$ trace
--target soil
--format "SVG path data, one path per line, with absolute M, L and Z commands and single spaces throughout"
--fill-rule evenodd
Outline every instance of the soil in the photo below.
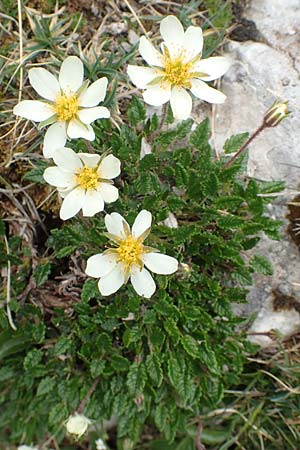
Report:
M 232 5 L 233 17 L 233 21 L 236 25 L 232 32 L 229 34 L 230 39 L 241 42 L 247 41 L 249 40 L 257 42 L 265 42 L 264 38 L 258 30 L 256 26 L 255 22 L 247 19 L 243 16 L 244 11 L 247 5 L 247 1 L 241 1 Z

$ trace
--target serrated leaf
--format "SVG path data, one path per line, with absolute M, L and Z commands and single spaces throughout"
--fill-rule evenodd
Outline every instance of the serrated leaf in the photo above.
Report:
M 91 376 L 94 378 L 98 377 L 101 373 L 102 374 L 105 367 L 105 361 L 101 359 L 94 359 L 91 364 L 90 367 Z
M 53 350 L 55 356 L 58 356 L 65 353 L 71 348 L 72 342 L 70 337 L 66 336 L 61 336 L 57 342 Z
M 159 431 L 163 432 L 165 429 L 169 419 L 169 414 L 167 408 L 161 405 L 158 405 L 155 410 L 154 420 L 156 425 L 159 430 Z
M 224 145 L 224 150 L 226 154 L 231 153 L 237 152 L 247 140 L 249 136 L 249 132 L 245 132 L 229 137 L 226 141 Z
M 87 302 L 91 299 L 96 297 L 99 295 L 98 282 L 97 280 L 91 279 L 87 279 L 84 284 L 82 288 L 81 295 L 81 300 L 86 303 Z
M 195 339 L 191 336 L 190 335 L 186 335 L 182 337 L 181 340 L 182 345 L 187 353 L 194 358 L 199 358 L 199 353 L 198 348 L 199 350 L 199 345 Z
M 265 275 L 272 275 L 273 273 L 273 268 L 271 262 L 264 256 L 260 255 L 256 255 L 251 259 L 250 263 L 253 268 L 255 272 Z
M 43 355 L 42 351 L 37 349 L 34 349 L 27 353 L 27 354 L 25 358 L 24 357 L 23 365 L 25 370 L 30 370 L 32 369 L 40 363 Z
M 157 355 L 155 354 L 151 354 L 147 356 L 146 362 L 146 366 L 147 372 L 151 379 L 158 387 L 161 385 L 163 378 L 163 372 L 161 367 L 161 363 Z
M 135 126 L 140 122 L 145 120 L 146 116 L 146 110 L 143 102 L 140 100 L 135 96 L 133 96 L 128 107 L 127 111 L 127 115 L 130 123 L 134 126 Z
M 48 376 L 44 378 L 40 381 L 40 382 L 37 389 L 37 394 L 35 395 L 39 396 L 37 397 L 45 395 L 53 390 L 53 389 L 56 385 L 56 379 Z
M 41 286 L 45 281 L 47 281 L 51 271 L 51 263 L 49 262 L 44 263 L 46 264 L 41 264 L 39 265 L 35 268 L 33 276 L 36 283 L 37 287 Z
M 130 364 L 128 360 L 120 355 L 116 354 L 115 354 L 111 356 L 111 362 L 112 366 L 116 371 L 117 372 L 127 371 L 129 367 Z
M 78 248 L 78 244 L 76 245 L 70 245 L 63 247 L 56 252 L 56 257 L 59 258 L 63 258 L 70 255 L 72 253 Z
M 180 338 L 180 333 L 176 323 L 171 317 L 164 322 L 164 327 L 167 332 L 173 339 L 173 343 L 175 346 L 178 342 Z
M 192 145 L 199 149 L 205 145 L 207 145 L 208 140 L 210 135 L 210 129 L 209 120 L 205 119 L 196 127 L 195 131 L 191 134 L 190 141 Z
M 146 376 L 144 364 L 135 362 L 130 366 L 130 368 L 128 372 L 126 384 L 127 384 L 130 394 L 136 396 L 142 393 L 145 385 L 146 380 Z
M 63 403 L 56 403 L 52 408 L 49 413 L 49 422 L 50 426 L 61 425 L 65 419 L 67 419 L 68 415 L 68 411 L 66 407 Z

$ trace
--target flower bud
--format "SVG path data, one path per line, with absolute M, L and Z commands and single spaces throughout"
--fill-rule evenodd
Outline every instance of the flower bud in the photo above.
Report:
M 274 127 L 278 125 L 281 121 L 287 117 L 290 113 L 287 108 L 287 106 L 288 102 L 281 102 L 275 101 L 272 106 L 266 113 L 264 117 L 264 125 L 267 127 Z
M 101 438 L 99 438 L 95 441 L 96 447 L 96 449 L 99 450 L 107 450 L 107 448 L 104 442 Z
M 91 423 L 91 422 L 87 417 L 82 414 L 75 413 L 75 414 L 70 416 L 67 421 L 66 426 L 68 432 L 77 436 L 80 437 L 85 433 L 88 427 Z

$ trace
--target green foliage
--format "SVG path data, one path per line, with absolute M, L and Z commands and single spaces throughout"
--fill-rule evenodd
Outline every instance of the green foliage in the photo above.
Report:
M 89 394 L 83 412 L 98 425 L 112 416 L 117 416 L 116 438 L 118 449 L 194 450 L 199 416 L 231 404 L 227 393 L 244 383 L 243 372 L 247 355 L 253 350 L 238 326 L 244 321 L 233 314 L 232 303 L 244 303 L 254 273 L 272 274 L 271 264 L 262 256 L 253 253 L 262 233 L 277 240 L 280 223 L 265 215 L 265 206 L 284 186 L 278 182 L 266 183 L 245 178 L 244 171 L 247 153 L 225 170 L 226 157 L 216 160 L 210 145 L 210 124 L 206 119 L 192 132 L 192 119 L 174 125 L 170 107 L 163 125 L 155 114 L 148 119 L 142 100 L 132 97 L 121 125 L 117 128 L 108 120 L 98 121 L 94 126 L 96 134 L 94 152 L 101 154 L 108 150 L 122 161 L 122 174 L 116 182 L 120 190 L 119 201 L 105 207 L 106 212 L 118 211 L 132 223 L 138 211 L 144 208 L 152 212 L 154 226 L 146 243 L 178 259 L 181 264 L 177 273 L 169 277 L 156 276 L 157 291 L 151 300 L 140 298 L 128 284 L 112 297 L 101 297 L 96 280 L 84 276 L 87 257 L 106 249 L 104 214 L 82 220 L 77 217 L 50 230 L 48 240 L 37 248 L 38 264 L 31 270 L 31 253 L 21 236 L 7 236 L 8 251 L 3 237 L 8 231 L 4 221 L 0 221 L 0 263 L 4 270 L 11 264 L 11 298 L 10 305 L 17 331 L 9 329 L 5 308 L 0 309 L 0 382 L 0 441 L 10 449 L 22 442 L 39 444 L 53 434 L 60 449 L 75 448 L 76 444 L 66 434 L 64 422 Z M 50 30 L 50 19 L 34 16 L 35 32 L 32 40 L 24 42 L 25 52 L 41 57 L 45 52 L 53 54 L 54 65 L 64 58 L 65 47 L 76 53 L 75 46 L 70 49 L 65 33 L 74 24 L 74 20 L 58 19 Z M 106 75 L 111 83 L 104 105 L 115 105 L 118 77 L 125 78 L 118 70 L 135 55 L 136 46 L 120 48 L 116 55 L 112 53 L 109 38 L 101 44 L 101 57 L 84 61 L 86 74 L 92 81 Z M 210 55 L 221 42 L 231 19 L 231 2 L 193 0 L 178 7 L 178 16 L 186 26 L 192 25 L 189 17 L 203 7 L 211 18 L 204 23 L 204 28 L 216 27 L 223 29 L 206 40 L 204 57 Z M 231 426 L 214 425 L 207 420 L 201 435 L 202 442 L 214 449 L 234 441 L 231 431 L 244 426 L 239 417 Z M 27 182 L 45 184 L 43 173 L 49 162 L 32 158 L 32 169 L 22 178 Z M 246 132 L 226 140 L 224 147 L 226 153 L 236 152 L 249 136 Z M 172 212 L 178 220 L 178 228 L 168 228 L 162 223 Z M 73 141 L 69 144 L 76 151 L 87 151 L 86 142 Z M 143 137 L 153 152 L 140 159 Z M 155 436 L 150 443 L 140 442 L 144 429 Z M 10 64 L 4 76 L 9 81 L 15 67 Z M 258 390 L 263 391 L 266 383 L 255 378 Z M 26 152 L 37 149 L 39 143 L 35 142 Z M 0 301 L 5 305 L 5 289 Z M 251 404 L 251 412 L 256 412 L 256 406 Z M 95 390 L 88 394 L 96 380 Z M 6 0 L 11 10 L 15 5 Z M 28 295 L 31 285 L 34 290 Z
M 21 421 L 9 438 L 11 443 L 17 443 L 25 433 L 27 441 L 35 441 L 42 432 L 40 422 L 33 421 L 25 428 L 21 418 L 35 408 L 35 417 L 44 417 L 42 429 L 55 430 L 77 407 L 95 378 L 100 377 L 96 390 L 89 400 L 85 410 L 89 417 L 97 421 L 108 419 L 114 414 L 118 416 L 118 434 L 121 447 L 127 439 L 137 445 L 144 426 L 148 424 L 156 427 L 173 449 L 192 448 L 196 431 L 195 419 L 203 410 L 220 407 L 225 391 L 239 381 L 248 347 L 243 335 L 236 331 L 238 320 L 232 313 L 231 303 L 245 301 L 246 291 L 242 286 L 251 284 L 253 272 L 271 274 L 271 264 L 259 254 L 246 259 L 241 254 L 255 246 L 261 231 L 276 239 L 279 224 L 264 215 L 264 206 L 270 197 L 259 195 L 275 192 L 283 185 L 258 182 L 243 178 L 243 158 L 224 171 L 223 160 L 216 160 L 208 142 L 210 135 L 209 121 L 205 120 L 191 133 L 192 120 L 188 120 L 157 133 L 151 126 L 153 119 L 146 119 L 144 107 L 138 99 L 133 98 L 128 108 L 129 125 L 122 125 L 119 131 L 103 127 L 96 137 L 105 149 L 107 134 L 112 134 L 110 141 L 112 153 L 121 159 L 123 187 L 118 203 L 107 207 L 108 212 L 117 210 L 132 223 L 137 211 L 145 208 L 152 211 L 154 218 L 153 231 L 147 243 L 176 258 L 184 264 L 172 277 L 157 277 L 157 292 L 151 300 L 140 299 L 129 286 L 124 287 L 113 297 L 101 297 L 95 279 L 77 280 L 82 299 L 71 305 L 71 313 L 66 314 L 63 308 L 56 307 L 50 319 L 44 314 L 38 323 L 32 323 L 32 316 L 18 310 L 15 319 L 18 327 L 26 329 L 26 338 L 12 338 L 9 331 L 0 351 L 5 363 L 0 374 L 6 381 L 6 390 L 2 397 L 3 412 L 9 403 L 14 406 L 14 422 Z M 51 261 L 41 260 L 33 275 L 36 285 L 42 287 L 57 264 L 68 274 L 68 257 L 75 254 L 79 264 L 84 266 L 86 257 L 104 250 L 106 242 L 103 213 L 84 221 L 77 218 L 52 231 L 47 243 L 52 252 Z M 240 146 L 246 135 L 228 139 L 225 147 L 233 152 Z M 176 215 L 179 228 L 169 228 L 160 223 L 171 212 Z M 151 144 L 153 152 L 140 160 L 142 136 Z M 1 429 L 9 426 L 11 420 L 4 412 L 0 414 Z M 180 436 L 179 430 L 189 429 L 189 436 Z M 57 438 L 61 443 L 64 437 L 63 428 Z M 223 442 L 219 435 L 208 439 Z M 13 395 L 16 378 L 18 395 Z

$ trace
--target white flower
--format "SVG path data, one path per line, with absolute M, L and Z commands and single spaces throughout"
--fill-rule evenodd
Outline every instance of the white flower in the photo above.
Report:
M 18 446 L 18 450 L 40 450 L 36 447 L 35 447 L 24 445 L 20 445 L 22 446 Z
M 64 147 L 67 138 L 84 138 L 91 141 L 95 139 L 95 134 L 93 129 L 90 124 L 97 119 L 110 117 L 110 112 L 106 107 L 96 106 L 105 99 L 108 80 L 106 77 L 101 78 L 94 82 L 89 86 L 89 80 L 84 81 L 84 69 L 82 61 L 77 56 L 69 56 L 62 64 L 60 70 L 58 79 L 52 74 L 44 68 L 33 68 L 29 70 L 29 80 L 31 85 L 39 95 L 45 99 L 41 101 L 35 100 L 25 100 L 16 105 L 13 110 L 14 114 L 36 122 L 41 122 L 40 127 L 51 124 L 45 135 L 43 149 L 43 153 L 46 158 L 52 157 L 53 152 L 58 148 Z
M 152 220 L 152 216 L 149 211 L 143 210 L 137 216 L 131 230 L 125 219 L 118 213 L 107 214 L 105 217 L 105 223 L 108 231 L 107 235 L 114 244 L 116 248 L 110 248 L 103 253 L 94 255 L 88 259 L 86 270 L 87 275 L 100 279 L 98 285 L 100 293 L 105 296 L 115 293 L 118 289 L 130 279 L 133 286 L 138 295 L 149 298 L 154 294 L 156 287 L 154 280 L 145 266 L 154 273 L 167 275 L 176 272 L 179 264 L 175 258 L 160 253 L 154 249 L 143 245 L 143 242 L 149 234 Z
M 95 441 L 96 447 L 96 449 L 99 450 L 107 450 L 107 448 L 104 442 L 101 438 L 99 438 Z
M 88 426 L 92 423 L 87 417 L 82 414 L 75 413 L 75 414 L 70 416 L 67 421 L 66 426 L 68 433 L 73 434 L 79 437 L 80 437 L 85 433 L 88 428 Z
M 82 209 L 83 216 L 93 216 L 104 209 L 104 203 L 110 203 L 114 202 L 119 198 L 118 189 L 114 186 L 111 180 L 117 177 L 120 173 L 120 160 L 112 155 L 108 155 L 101 159 L 100 155 L 94 154 L 80 153 L 76 154 L 73 150 L 67 147 L 54 151 L 53 160 L 57 166 L 50 167 L 45 170 L 43 175 L 46 182 L 56 187 L 61 196 L 64 198 L 60 211 L 60 219 L 66 220 L 76 215 Z
M 139 51 L 143 59 L 152 67 L 147 67 L 128 65 L 128 74 L 132 81 L 138 88 L 145 89 L 143 96 L 146 103 L 155 106 L 159 106 L 169 101 L 175 118 L 185 120 L 190 116 L 192 107 L 192 99 L 187 90 L 188 88 L 193 95 L 210 103 L 223 103 L 226 97 L 223 93 L 209 86 L 205 82 L 217 79 L 223 75 L 229 68 L 229 61 L 223 57 L 212 57 L 205 59 L 200 59 L 203 46 L 203 39 L 201 27 L 189 26 L 185 32 L 179 20 L 174 16 L 168 16 L 160 22 L 160 31 L 163 41 L 161 46 L 162 52 L 158 51 L 144 35 L 140 38 Z

